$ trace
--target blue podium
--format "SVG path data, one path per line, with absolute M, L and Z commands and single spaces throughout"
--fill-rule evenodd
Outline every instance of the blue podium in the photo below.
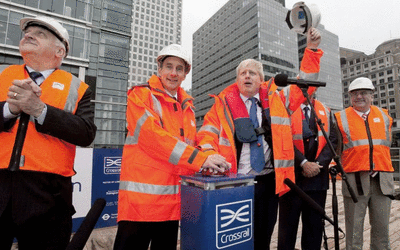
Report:
M 182 176 L 181 195 L 182 204 L 181 235 L 181 250 L 210 250 L 217 249 L 240 250 L 250 250 L 254 249 L 253 236 L 254 186 L 254 176 L 235 174 L 222 177 L 204 177 L 199 174 L 189 176 Z

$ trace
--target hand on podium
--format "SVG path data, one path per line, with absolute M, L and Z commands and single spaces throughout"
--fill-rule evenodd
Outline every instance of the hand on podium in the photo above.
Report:
M 227 162 L 225 158 L 225 157 L 222 156 L 218 154 L 212 154 L 214 155 L 209 155 L 204 163 L 203 162 L 202 169 L 202 175 L 207 176 L 222 176 L 226 174 L 229 170 L 231 167 L 231 163 Z

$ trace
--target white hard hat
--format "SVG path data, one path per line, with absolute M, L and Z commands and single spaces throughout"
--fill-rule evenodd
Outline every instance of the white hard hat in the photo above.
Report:
M 292 10 L 289 10 L 287 14 L 286 21 L 290 29 L 300 34 L 306 34 L 308 30 L 312 27 L 316 28 L 319 24 L 321 19 L 321 15 L 317 5 L 313 4 L 306 5 L 304 2 L 298 2 L 293 5 Z
M 27 27 L 34 25 L 39 26 L 41 26 L 45 28 L 51 32 L 65 45 L 66 49 L 66 53 L 65 57 L 66 57 L 69 51 L 69 36 L 68 32 L 59 22 L 52 18 L 45 16 L 40 16 L 36 17 L 30 17 L 22 18 L 20 21 L 20 27 L 23 32 Z
M 373 85 L 372 81 L 368 78 L 364 77 L 360 77 L 358 78 L 357 78 L 353 81 L 350 83 L 348 91 L 350 92 L 354 90 L 363 89 L 367 89 L 374 90 L 375 88 Z
M 190 56 L 186 50 L 180 45 L 176 44 L 172 44 L 165 47 L 160 51 L 158 56 L 157 59 L 157 63 L 159 64 L 163 61 L 165 57 L 170 56 L 172 56 L 180 58 L 186 63 L 186 67 L 185 72 L 187 73 L 190 71 L 191 67 L 191 60 Z

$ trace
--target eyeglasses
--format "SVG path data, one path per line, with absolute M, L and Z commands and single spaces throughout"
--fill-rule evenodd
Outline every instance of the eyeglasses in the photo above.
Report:
M 353 97 L 355 97 L 359 95 L 366 96 L 372 94 L 372 91 L 366 90 L 361 90 L 359 91 L 354 91 L 350 92 L 350 95 Z

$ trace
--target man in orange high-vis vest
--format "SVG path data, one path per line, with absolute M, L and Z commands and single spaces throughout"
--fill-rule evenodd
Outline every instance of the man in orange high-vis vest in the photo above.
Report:
M 291 117 L 293 140 L 295 148 L 295 170 L 296 184 L 312 199 L 323 208 L 325 207 L 326 197 L 329 186 L 329 165 L 334 155 L 331 151 L 323 134 L 320 128 L 317 124 L 315 115 L 311 112 L 311 108 L 306 100 L 294 113 Z M 315 250 L 321 250 L 322 234 L 324 225 L 322 216 L 309 206 L 295 191 L 291 190 L 280 198 L 279 205 L 279 217 L 278 250 L 293 250 L 295 247 L 300 216 L 302 223 L 302 230 L 301 243 L 302 249 Z M 328 107 L 312 97 L 311 101 L 318 117 L 321 121 L 332 145 L 335 149 L 337 145 L 337 132 L 334 126 L 333 117 Z
M 269 249 L 272 234 L 276 222 L 279 196 L 290 190 L 283 182 L 286 177 L 294 181 L 294 152 L 290 122 L 290 116 L 300 105 L 304 99 L 302 91 L 296 86 L 285 87 L 282 91 L 277 91 L 277 87 L 274 83 L 274 78 L 265 83 L 262 63 L 252 59 L 248 59 L 241 62 L 237 68 L 237 82 L 224 89 L 218 96 L 214 96 L 215 103 L 205 117 L 203 125 L 199 131 L 196 141 L 204 152 L 218 152 L 232 164 L 231 172 L 256 175 L 255 193 L 254 228 L 254 249 Z M 314 80 L 318 77 L 320 57 L 324 54 L 318 47 L 320 40 L 320 33 L 312 28 L 307 35 L 307 46 L 301 65 L 300 78 Z M 315 90 L 311 88 L 309 94 Z
M 65 249 L 70 239 L 72 224 L 72 216 L 75 212 L 72 203 L 72 189 L 71 178 L 75 173 L 73 168 L 76 146 L 89 146 L 95 138 L 96 127 L 93 121 L 94 111 L 90 103 L 91 93 L 87 85 L 78 78 L 67 72 L 59 69 L 69 50 L 69 38 L 67 30 L 57 21 L 48 17 L 41 16 L 33 18 L 24 18 L 19 21 L 23 34 L 19 45 L 19 49 L 25 65 L 13 65 L 1 68 L 0 79 L 0 159 L 0 228 L 0 249 L 10 249 L 15 237 L 18 242 L 18 249 Z M 20 160 L 19 170 L 12 171 L 8 168 L 16 136 L 21 135 L 18 131 L 19 124 L 25 114 L 30 115 Z
M 349 86 L 349 91 L 352 106 L 342 111 L 335 114 L 338 126 L 343 139 L 343 147 L 341 157 L 343 168 L 347 175 L 349 182 L 357 197 L 358 202 L 354 203 L 349 193 L 348 189 L 345 184 L 342 189 L 344 202 L 346 234 L 346 249 L 363 249 L 364 220 L 367 208 L 368 208 L 371 227 L 370 248 L 379 250 L 390 249 L 389 232 L 389 224 L 391 205 L 391 198 L 394 192 L 393 168 L 390 155 L 392 118 L 388 114 L 387 110 L 372 105 L 374 86 L 371 80 L 365 77 L 361 77 L 354 80 Z
M 157 58 L 158 66 L 158 76 L 153 75 L 146 84 L 133 87 L 128 94 L 127 116 L 128 132 L 123 151 L 120 180 L 118 207 L 118 228 L 114 246 L 115 250 L 129 249 L 147 250 L 151 242 L 151 250 L 175 250 L 177 246 L 178 227 L 181 216 L 180 185 L 180 176 L 196 173 L 202 168 L 215 171 L 223 172 L 231 166 L 221 155 L 202 152 L 194 146 L 196 129 L 193 100 L 180 86 L 191 68 L 191 61 L 189 55 L 180 45 L 172 44 L 161 50 Z

